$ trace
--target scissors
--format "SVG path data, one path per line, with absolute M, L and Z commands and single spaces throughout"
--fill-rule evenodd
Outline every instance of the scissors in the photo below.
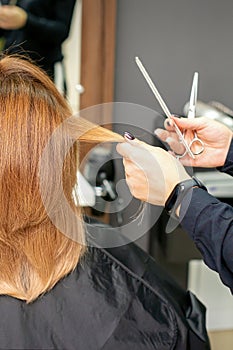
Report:
M 158 90 L 155 86 L 148 73 L 143 65 L 141 61 L 138 57 L 135 57 L 135 60 L 138 67 L 148 84 L 159 103 L 164 112 L 168 119 L 171 119 L 172 114 L 170 112 L 167 106 L 161 96 Z M 180 131 L 179 127 L 175 124 L 173 119 L 173 121 L 172 122 L 174 126 L 176 132 L 179 137 L 180 142 L 184 145 L 185 149 L 185 153 L 181 155 L 177 155 L 177 159 L 178 158 L 184 157 L 187 153 L 193 159 L 195 159 L 196 151 L 194 154 L 192 151 L 190 147 L 194 144 L 194 141 L 199 143 L 199 147 L 201 143 L 201 145 L 203 149 L 199 149 L 198 154 L 202 153 L 204 149 L 204 143 L 198 138 L 195 139 L 195 134 L 192 143 L 188 144 L 186 140 L 185 139 L 184 134 Z M 193 93 L 191 93 L 191 98 L 194 94 L 195 99 L 197 97 L 197 82 L 193 85 L 196 86 L 195 89 L 193 87 Z M 194 98 L 193 109 L 193 115 L 195 118 L 195 105 L 196 103 Z M 195 82 L 196 80 L 198 78 L 195 78 Z M 191 117 L 191 112 L 190 115 Z
M 188 118 L 190 119 L 195 118 L 196 104 L 197 100 L 198 80 L 198 74 L 199 73 L 195 72 L 193 77 L 193 81 L 191 90 L 189 106 L 187 117 Z M 204 143 L 197 135 L 196 131 L 193 132 L 193 137 L 189 144 L 189 148 L 192 149 L 192 154 L 197 155 L 201 154 L 204 150 Z M 181 155 L 177 155 L 177 158 L 182 158 L 187 154 L 187 150 Z M 184 130 L 183 135 L 185 138 L 186 130 L 185 132 Z

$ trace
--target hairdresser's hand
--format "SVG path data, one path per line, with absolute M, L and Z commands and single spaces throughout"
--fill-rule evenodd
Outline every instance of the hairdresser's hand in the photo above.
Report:
M 229 148 L 233 135 L 232 131 L 222 123 L 203 117 L 192 119 L 172 117 L 172 119 L 181 130 L 188 130 L 185 137 L 188 143 L 190 142 L 193 136 L 193 131 L 196 131 L 198 136 L 204 143 L 205 150 L 199 155 L 195 156 L 193 160 L 188 154 L 179 160 L 184 165 L 188 166 L 209 167 L 215 167 L 224 165 Z M 176 154 L 180 154 L 184 153 L 184 147 L 179 141 L 178 137 L 174 130 L 174 127 L 166 119 L 165 124 L 166 130 L 160 129 L 155 130 L 155 134 L 163 141 L 167 142 L 171 148 Z
M 136 139 L 132 140 L 128 140 L 124 143 L 119 143 L 117 146 L 117 150 L 123 157 L 123 163 L 125 168 L 126 180 L 131 192 L 133 196 L 143 201 L 145 201 L 155 205 L 164 206 L 167 199 L 176 184 L 185 179 L 191 178 L 189 177 L 181 163 L 166 151 L 158 147 L 153 147 Z
M 27 21 L 27 12 L 25 11 L 21 8 L 17 6 L 9 5 L 3 5 L 1 6 L 0 7 L 0 28 L 7 30 L 12 30 L 19 29 L 25 26 Z

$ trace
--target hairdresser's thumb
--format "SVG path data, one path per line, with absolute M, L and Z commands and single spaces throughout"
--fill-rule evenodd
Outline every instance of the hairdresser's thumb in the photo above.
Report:
M 117 152 L 124 158 L 131 159 L 135 148 L 131 143 L 127 142 L 122 142 L 124 143 L 118 143 L 116 147 Z
M 125 132 L 124 134 L 124 138 L 126 142 L 134 146 L 141 146 L 146 145 L 146 143 L 142 141 L 138 140 L 140 139 L 135 138 L 135 136 L 129 132 Z
M 126 142 L 118 143 L 116 147 L 117 152 L 122 156 L 125 158 L 132 159 L 136 158 L 139 152 L 139 149 L 144 148 L 146 148 L 146 143 L 143 142 L 135 138 L 131 133 L 125 131 L 124 136 Z

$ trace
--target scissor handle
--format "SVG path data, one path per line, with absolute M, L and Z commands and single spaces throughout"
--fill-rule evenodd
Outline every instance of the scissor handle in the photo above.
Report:
M 189 144 L 189 145 L 190 150 L 194 144 L 197 146 L 198 146 L 198 150 L 196 151 L 191 150 L 194 156 L 199 155 L 204 152 L 205 147 L 204 142 L 198 137 L 196 132 L 194 132 L 194 136 L 192 140 L 191 140 Z M 187 153 L 188 153 L 186 149 L 183 154 L 179 155 L 180 154 L 176 154 L 176 158 L 179 159 L 183 158 Z M 185 137 L 185 132 L 183 134 Z
M 194 155 L 198 155 L 202 153 L 203 153 L 205 146 L 203 141 L 197 136 L 196 132 L 194 132 L 194 136 L 191 142 L 190 142 L 189 146 L 191 149 L 194 144 L 198 146 L 198 150 L 196 151 L 192 151 Z

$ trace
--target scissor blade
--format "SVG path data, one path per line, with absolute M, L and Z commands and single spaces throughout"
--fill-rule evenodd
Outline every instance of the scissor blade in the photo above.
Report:
M 138 57 L 135 57 L 136 64 L 143 75 L 148 84 L 152 91 L 158 101 L 166 116 L 169 118 L 171 117 L 171 114 L 166 104 L 163 99 L 158 90 L 155 86 L 148 73 L 143 65 L 141 61 Z
M 171 118 L 171 114 L 166 104 L 160 94 L 158 90 L 155 86 L 147 71 L 146 70 L 141 61 L 138 57 L 135 57 L 135 60 L 138 67 L 148 84 L 153 93 L 158 101 L 165 114 L 168 118 L 169 119 Z M 182 133 L 179 128 L 175 123 L 174 120 L 173 122 L 175 129 L 176 132 L 179 137 L 179 139 L 183 144 L 187 152 L 190 156 L 191 158 L 195 159 L 195 157 L 192 152 Z
M 189 108 L 187 117 L 190 118 L 195 118 L 196 106 L 197 99 L 198 83 L 198 74 L 199 73 L 195 72 L 193 77 L 193 81 L 191 90 L 190 99 Z

